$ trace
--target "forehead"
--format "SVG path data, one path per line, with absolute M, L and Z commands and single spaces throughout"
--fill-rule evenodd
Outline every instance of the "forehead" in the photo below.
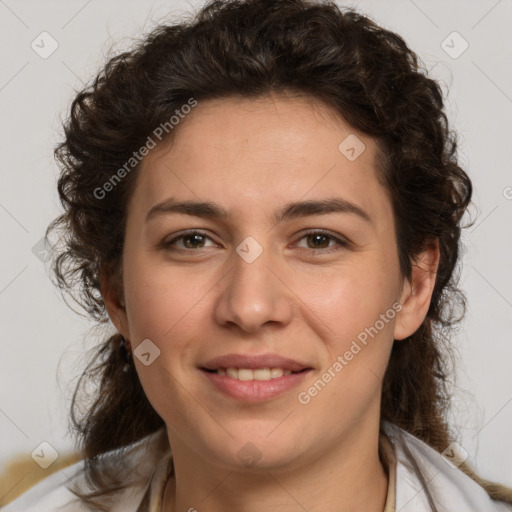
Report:
M 304 96 L 287 96 L 274 94 L 258 98 L 244 98 L 232 97 L 202 101 L 190 114 L 176 132 L 174 146 L 180 145 L 180 151 L 192 153 L 195 159 L 208 158 L 215 156 L 224 160 L 236 153 L 251 156 L 251 160 L 270 161 L 279 164 L 279 158 L 288 161 L 301 160 L 318 162 L 320 150 L 329 153 L 338 152 L 339 143 L 348 136 L 356 132 L 334 110 L 318 99 Z M 198 145 L 202 150 L 197 153 Z
M 170 196 L 186 199 L 201 199 L 224 203 L 227 209 L 255 212 L 254 208 L 264 208 L 272 203 L 288 202 L 336 195 L 355 202 L 368 211 L 377 210 L 387 201 L 386 192 L 378 181 L 375 169 L 376 143 L 369 137 L 357 132 L 329 107 L 318 100 L 302 97 L 285 97 L 276 95 L 257 99 L 229 98 L 201 101 L 175 128 L 173 139 L 156 147 L 144 160 L 139 173 L 136 194 L 146 212 L 156 203 Z

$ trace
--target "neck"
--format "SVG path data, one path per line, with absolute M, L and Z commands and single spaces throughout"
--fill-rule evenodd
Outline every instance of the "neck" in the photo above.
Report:
M 378 432 L 369 437 L 358 432 L 357 440 L 349 436 L 339 443 L 339 448 L 308 459 L 307 463 L 292 469 L 247 469 L 243 471 L 220 469 L 203 460 L 196 460 L 197 456 L 183 445 L 175 449 L 173 444 L 174 473 L 167 482 L 164 494 L 162 512 L 198 511 L 221 512 L 227 510 L 235 510 L 243 512 L 258 512 L 265 510 L 277 509 L 281 512 L 318 512 L 328 510 L 339 510 L 342 504 L 344 510 L 352 512 L 382 512 L 386 503 L 388 480 L 387 473 L 378 456 Z

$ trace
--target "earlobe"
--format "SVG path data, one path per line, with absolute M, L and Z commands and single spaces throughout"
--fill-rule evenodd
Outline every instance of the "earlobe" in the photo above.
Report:
M 125 306 L 120 288 L 115 282 L 115 278 L 104 269 L 100 274 L 101 293 L 110 319 L 120 333 L 127 339 L 129 339 L 128 325 Z
M 433 291 L 435 286 L 440 255 L 438 241 L 437 239 L 426 247 L 424 251 L 417 256 L 412 264 L 412 273 L 411 280 L 404 283 L 399 303 L 403 306 L 396 318 L 394 336 L 394 340 L 402 340 L 413 334 L 420 327 L 426 316 L 429 308 Z

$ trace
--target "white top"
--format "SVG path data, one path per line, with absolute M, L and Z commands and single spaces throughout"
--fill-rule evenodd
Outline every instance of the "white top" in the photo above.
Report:
M 401 437 L 421 469 L 439 512 L 512 512 L 512 506 L 490 499 L 486 491 L 434 449 L 402 429 L 388 422 L 383 422 L 384 429 L 392 444 L 392 452 L 389 451 L 390 444 L 384 444 L 386 452 L 390 457 L 388 496 L 384 512 L 426 512 L 430 511 L 426 494 L 420 482 L 409 464 L 397 439 Z M 172 460 L 169 448 L 162 450 L 162 440 L 166 436 L 165 429 L 161 430 L 134 444 L 126 456 L 137 469 L 131 486 L 118 494 L 115 503 L 110 507 L 111 512 L 161 512 L 161 501 L 166 480 L 172 467 Z M 37 484 L 1 510 L 7 512 L 85 512 L 89 510 L 66 486 L 72 483 L 82 486 L 84 482 L 83 460 L 56 472 Z

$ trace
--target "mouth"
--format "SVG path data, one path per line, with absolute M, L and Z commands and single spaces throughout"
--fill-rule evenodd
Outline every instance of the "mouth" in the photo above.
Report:
M 253 371 L 260 375 L 265 376 L 267 370 L 275 370 L 276 375 L 280 369 L 284 372 L 296 373 L 312 367 L 309 364 L 275 354 L 228 354 L 211 359 L 198 366 L 207 371 L 230 371 L 234 378 L 236 378 L 234 370 L 242 373 L 242 375 L 248 375 L 247 371 Z
M 250 381 L 254 380 L 259 381 L 268 381 L 274 379 L 278 379 L 284 376 L 306 372 L 313 368 L 306 368 L 297 371 L 293 371 L 287 368 L 257 368 L 253 369 L 249 368 L 237 368 L 233 367 L 223 368 L 220 367 L 216 369 L 200 368 L 206 372 L 223 376 L 227 376 L 233 379 L 244 381 Z
M 223 395 L 239 401 L 252 402 L 258 402 L 267 401 L 282 395 L 291 390 L 303 382 L 307 375 L 313 372 L 314 368 L 307 364 L 273 354 L 261 355 L 247 355 L 247 356 L 232 354 L 213 359 L 197 367 L 205 377 L 208 384 Z
M 265 402 L 284 396 L 293 389 L 301 385 L 313 369 L 309 367 L 294 371 L 287 368 L 238 368 L 230 367 L 224 368 L 220 367 L 216 369 L 200 368 L 201 373 L 204 377 L 208 386 L 225 398 L 227 397 L 233 400 L 252 403 Z

